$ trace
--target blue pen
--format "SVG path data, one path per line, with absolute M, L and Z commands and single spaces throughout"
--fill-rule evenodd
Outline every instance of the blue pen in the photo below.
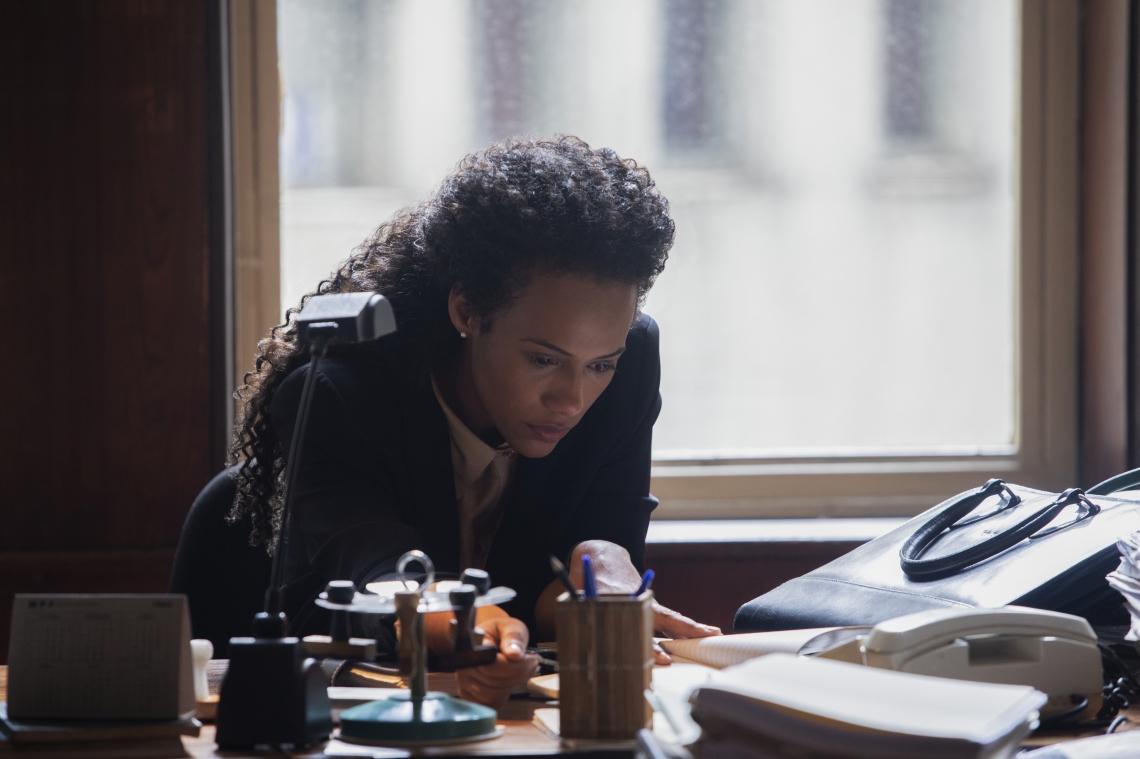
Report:
M 643 574 L 639 588 L 631 596 L 631 598 L 636 598 L 649 589 L 653 581 L 655 574 L 652 569 L 649 569 Z
M 585 599 L 596 599 L 598 596 L 597 586 L 589 554 L 582 556 L 584 595 Z

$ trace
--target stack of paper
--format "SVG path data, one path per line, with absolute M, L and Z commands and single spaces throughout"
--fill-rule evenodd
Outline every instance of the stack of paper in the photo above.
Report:
M 976 683 L 915 675 L 839 662 L 775 653 L 715 673 L 707 684 L 700 686 L 691 696 L 692 716 L 703 729 L 702 737 L 692 749 L 702 759 L 780 757 L 861 757 L 885 759 L 920 756 L 935 759 L 1001 759 L 1014 755 L 1022 739 L 1037 725 L 1038 710 L 1047 700 L 1046 696 L 1030 687 Z
M 1140 530 L 1119 539 L 1116 544 L 1122 559 L 1118 569 L 1106 576 L 1110 586 L 1122 594 L 1131 616 L 1131 628 L 1125 639 L 1135 641 L 1140 639 Z

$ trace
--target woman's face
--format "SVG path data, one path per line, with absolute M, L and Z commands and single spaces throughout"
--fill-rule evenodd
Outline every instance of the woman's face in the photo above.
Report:
M 520 455 L 533 458 L 547 456 L 563 436 L 575 426 L 612 380 L 636 310 L 637 286 L 605 283 L 574 275 L 536 274 L 517 300 L 494 318 L 490 330 L 483 332 L 461 296 L 453 292 L 450 305 L 452 320 L 457 329 L 466 333 L 457 389 L 464 419 L 482 437 L 494 429 Z

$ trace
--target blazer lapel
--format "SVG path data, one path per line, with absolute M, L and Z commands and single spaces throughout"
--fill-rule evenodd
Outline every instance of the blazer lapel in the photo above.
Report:
M 499 529 L 493 542 L 488 567 L 508 561 L 510 556 L 538 550 L 543 556 L 572 513 L 573 490 L 557 486 L 565 479 L 558 474 L 568 448 L 560 444 L 546 457 L 534 459 L 520 457 L 515 475 L 516 479 Z
M 403 438 L 406 442 L 405 463 L 409 475 L 414 499 L 414 519 L 424 544 L 424 549 L 440 572 L 458 573 L 460 542 L 449 433 L 445 417 L 428 383 L 425 387 L 406 387 L 402 394 Z

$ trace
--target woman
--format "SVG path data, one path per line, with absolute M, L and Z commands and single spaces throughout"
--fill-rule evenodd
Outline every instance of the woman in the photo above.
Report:
M 648 521 L 656 502 L 649 493 L 652 426 L 660 410 L 657 327 L 638 307 L 665 263 L 675 233 L 667 204 L 644 167 L 571 137 L 538 141 L 510 140 L 466 157 L 431 197 L 384 224 L 317 292 L 380 291 L 392 302 L 399 332 L 374 343 L 333 347 L 318 374 L 287 539 L 284 602 L 294 634 L 328 631 L 328 619 L 313 602 L 329 579 L 351 579 L 359 586 L 392 573 L 397 558 L 414 547 L 426 551 L 441 572 L 486 567 L 495 584 L 513 587 L 519 595 L 501 609 L 480 609 L 479 625 L 502 652 L 495 665 L 459 672 L 460 695 L 495 706 L 532 673 L 535 661 L 524 653 L 531 635 L 552 639 L 555 601 L 562 589 L 548 566 L 551 553 L 568 563 L 580 583 L 580 556 L 591 555 L 601 591 L 630 592 L 638 586 Z M 249 463 L 240 470 L 233 517 L 251 517 L 255 540 L 270 543 L 281 500 L 281 484 L 308 356 L 289 320 L 262 343 L 256 371 L 248 377 L 232 460 Z M 720 634 L 658 605 L 654 627 L 675 638 Z M 429 619 L 429 646 L 447 646 L 447 619 Z

